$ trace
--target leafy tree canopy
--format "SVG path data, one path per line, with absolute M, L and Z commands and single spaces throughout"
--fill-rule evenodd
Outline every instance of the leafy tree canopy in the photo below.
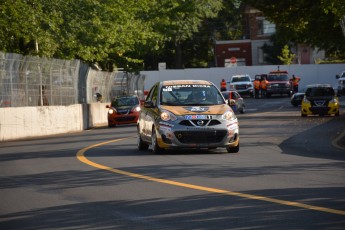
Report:
M 305 43 L 325 50 L 329 53 L 339 52 L 341 53 L 345 53 L 345 38 L 342 33 L 340 22 L 341 18 L 345 16 L 345 5 L 343 0 L 286 0 L 282 1 L 268 0 L 263 0 L 259 1 L 255 0 L 242 0 L 245 2 L 250 4 L 254 7 L 263 12 L 266 17 L 277 25 L 277 28 L 284 32 L 288 41 L 289 40 L 295 43 Z
M 193 33 L 198 31 L 200 23 L 207 17 L 215 17 L 222 6 L 222 0 L 108 0 L 104 1 L 96 0 L 2 0 L 0 7 L 0 50 L 19 53 L 61 58 L 77 58 L 90 63 L 100 63 L 103 68 L 110 69 L 114 66 L 125 67 L 129 64 L 140 64 L 142 61 L 141 57 L 145 54 L 164 49 L 166 42 L 172 41 L 176 44 L 192 37 Z

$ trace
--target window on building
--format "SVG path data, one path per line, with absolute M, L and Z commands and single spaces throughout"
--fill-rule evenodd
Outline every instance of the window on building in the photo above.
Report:
M 264 64 L 264 53 L 262 47 L 258 47 L 257 54 L 258 52 L 258 64 Z
M 269 35 L 275 33 L 276 30 L 275 25 L 275 24 L 270 22 L 263 17 L 257 17 L 257 34 L 260 35 Z

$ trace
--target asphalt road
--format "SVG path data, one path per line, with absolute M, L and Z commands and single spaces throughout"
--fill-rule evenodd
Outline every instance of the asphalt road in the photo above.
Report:
M 84 132 L 37 139 L 0 143 L 0 229 L 150 229 L 345 229 L 345 150 L 338 139 L 345 130 L 345 107 L 342 108 L 340 117 L 300 117 L 300 110 L 290 105 L 288 98 L 272 98 L 268 99 L 247 99 L 247 113 L 239 114 L 241 146 L 238 154 L 228 154 L 224 148 L 211 151 L 170 151 L 161 155 L 153 155 L 151 151 L 140 152 L 136 149 L 135 126 L 129 125 L 112 128 L 102 127 Z

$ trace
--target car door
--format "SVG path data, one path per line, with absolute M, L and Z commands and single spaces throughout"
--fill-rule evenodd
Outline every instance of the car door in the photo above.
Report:
M 144 105 L 141 124 L 143 132 L 143 137 L 147 142 L 151 141 L 152 129 L 154 125 L 155 118 L 158 110 L 157 104 L 158 94 L 158 83 L 151 88 L 151 89 L 144 103 Z

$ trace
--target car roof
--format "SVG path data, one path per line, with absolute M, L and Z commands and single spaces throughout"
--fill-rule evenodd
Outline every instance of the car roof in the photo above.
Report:
M 329 84 L 310 84 L 312 85 L 307 85 L 306 88 L 326 88 L 331 87 L 331 88 L 333 87 Z
M 164 86 L 171 85 L 175 85 L 192 84 L 199 84 L 208 85 L 212 85 L 212 83 L 208 81 L 204 80 L 170 80 L 168 81 L 162 81 L 162 85 Z
M 248 74 L 237 74 L 239 75 L 234 75 L 231 77 L 241 77 L 246 76 L 250 77 L 250 75 Z
M 279 71 L 270 71 L 269 74 L 288 74 L 288 72 L 283 70 Z

